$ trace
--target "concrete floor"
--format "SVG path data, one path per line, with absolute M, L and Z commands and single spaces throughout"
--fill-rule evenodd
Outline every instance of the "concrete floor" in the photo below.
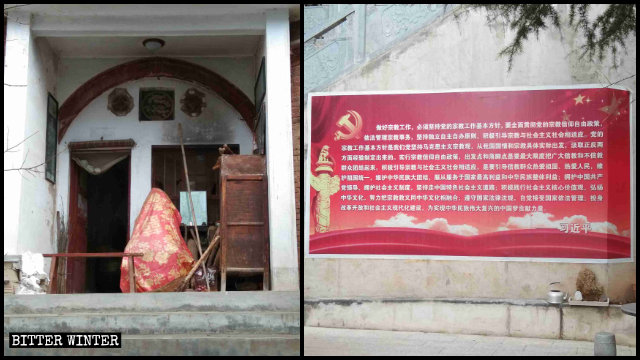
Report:
M 4 295 L 4 355 L 122 355 L 173 356 L 196 355 L 300 355 L 300 292 L 256 291 L 235 291 L 237 292 L 100 294 L 16 295 Z M 54 349 L 22 348 L 9 348 L 9 333 L 30 333 L 35 332 L 122 333 L 122 347 L 118 349 L 100 348 L 58 348 Z
M 487 336 L 412 332 L 372 330 L 362 330 L 310 327 L 304 327 L 304 355 L 405 355 L 472 356 L 566 356 L 594 356 L 594 342 L 548 339 Z M 637 351 L 634 347 L 616 346 L 617 356 L 635 356 Z

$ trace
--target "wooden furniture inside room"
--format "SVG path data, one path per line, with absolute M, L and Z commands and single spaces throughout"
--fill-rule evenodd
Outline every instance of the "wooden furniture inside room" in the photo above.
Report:
M 220 218 L 219 172 L 212 172 L 211 168 L 217 161 L 220 155 L 218 150 L 223 144 L 214 145 L 185 145 L 185 151 L 191 185 L 191 191 L 206 191 L 208 225 L 214 225 Z M 184 167 L 180 146 L 152 146 L 152 186 L 162 189 L 169 197 L 176 208 L 180 210 L 180 192 L 187 192 L 186 181 L 184 177 Z M 235 153 L 239 152 L 239 146 L 231 143 L 230 147 Z M 206 231 L 208 227 L 202 226 L 202 231 Z
M 221 215 L 220 219 L 221 233 L 221 259 L 220 263 L 221 279 L 221 290 L 226 291 L 227 274 L 242 275 L 263 274 L 263 290 L 269 290 L 269 249 L 268 228 L 267 183 L 265 157 L 258 155 L 221 155 L 220 172 Z

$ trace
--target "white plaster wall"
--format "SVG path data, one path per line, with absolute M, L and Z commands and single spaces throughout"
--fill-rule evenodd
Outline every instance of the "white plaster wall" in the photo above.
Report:
M 605 85 L 625 78 L 636 73 L 636 58 L 635 37 L 626 43 L 628 54 L 622 57 L 624 63 L 617 70 L 612 68 L 608 60 L 602 64 L 578 59 L 578 47 L 584 40 L 567 26 L 568 5 L 559 5 L 558 10 L 563 14 L 562 23 L 563 39 L 555 28 L 540 33 L 539 41 L 532 37 L 526 42 L 523 53 L 515 58 L 512 71 L 507 73 L 507 59 L 496 57 L 500 50 L 509 44 L 514 35 L 512 31 L 500 26 L 488 27 L 484 13 L 477 13 L 461 18 L 459 23 L 449 16 L 423 29 L 357 69 L 337 80 L 322 91 L 409 90 L 428 90 L 485 87 L 588 84 L 599 83 Z M 533 262 L 354 259 L 304 259 L 304 298 L 347 298 L 362 297 L 375 298 L 490 297 L 540 299 L 545 296 L 548 282 L 560 280 L 563 289 L 573 293 L 578 272 L 585 267 L 592 269 L 613 302 L 636 297 L 630 285 L 635 284 L 636 263 L 604 264 L 560 264 Z M 636 77 L 617 83 L 628 87 L 636 97 Z M 635 132 L 632 128 L 633 170 L 635 175 Z M 603 6 L 593 6 L 593 15 L 603 10 Z M 635 102 L 632 106 L 632 122 L 636 122 Z M 632 232 L 634 255 L 635 260 L 635 232 Z
M 6 38 L 7 36 L 4 75 L 4 132 L 3 141 L 5 150 L 16 145 L 27 137 L 25 122 L 27 106 L 27 87 L 30 44 L 32 40 L 30 29 L 30 13 L 12 12 L 7 23 Z M 23 178 L 17 171 L 4 171 L 4 250 L 5 254 L 17 254 L 20 212 L 20 200 Z M 9 152 L 5 152 L 3 158 L 4 169 L 19 168 L 22 163 L 24 146 L 17 146 Z
M 29 151 L 26 157 L 25 167 L 43 163 L 46 159 L 46 137 L 48 92 L 56 97 L 56 85 L 57 59 L 46 41 L 39 38 L 31 42 L 30 46 L 28 87 L 27 94 L 27 112 L 25 127 L 25 134 L 37 133 L 25 143 Z M 43 172 L 34 177 L 26 175 L 22 185 L 21 199 L 18 249 L 19 253 L 28 250 L 47 253 L 56 251 L 55 234 L 55 185 L 45 179 L 45 165 L 37 168 Z
M 215 94 L 202 87 L 178 80 L 146 78 L 119 85 L 118 87 L 125 88 L 133 98 L 135 106 L 130 113 L 122 117 L 115 116 L 107 108 L 109 94 L 112 90 L 108 90 L 98 97 L 82 110 L 66 132 L 60 144 L 61 148 L 65 148 L 69 142 L 99 140 L 133 139 L 137 145 L 132 149 L 131 162 L 131 190 L 130 231 L 133 231 L 135 219 L 146 197 L 151 189 L 151 145 L 180 145 L 177 129 L 178 122 L 182 124 L 185 144 L 211 144 L 234 143 L 240 144 L 240 154 L 251 154 L 253 149 L 253 139 L 251 131 L 238 112 Z M 140 87 L 165 87 L 174 89 L 176 101 L 175 121 L 138 121 L 139 89 Z M 58 174 L 57 199 L 64 199 L 58 205 L 58 209 L 68 215 L 69 183 L 69 154 L 68 150 L 61 153 L 58 159 Z M 193 118 L 189 117 L 180 110 L 180 99 L 187 89 L 194 87 L 206 94 L 206 108 L 200 116 Z M 68 66 L 70 61 L 65 61 Z
M 269 230 L 270 244 L 271 289 L 277 291 L 299 290 L 299 285 L 297 252 L 296 221 L 293 161 L 293 153 L 291 115 L 291 80 L 288 12 L 283 10 L 267 11 L 266 20 L 265 51 L 266 83 L 266 156 L 268 183 Z
M 9 87 L 5 94 L 5 138 L 9 131 L 9 144 L 13 145 L 29 137 L 16 151 L 5 155 L 5 168 L 32 167 L 45 161 L 48 92 L 56 95 L 56 85 L 57 59 L 46 41 L 33 38 L 29 29 L 28 14 L 19 20 L 22 24 L 9 22 L 9 28 L 7 53 L 8 67 L 5 71 L 5 83 L 28 86 Z M 55 250 L 54 230 L 55 226 L 55 186 L 46 180 L 44 175 L 45 165 L 35 168 L 37 173 L 23 171 L 22 175 L 16 171 L 5 172 L 5 217 L 5 254 L 19 254 L 27 250 L 34 252 L 48 253 Z

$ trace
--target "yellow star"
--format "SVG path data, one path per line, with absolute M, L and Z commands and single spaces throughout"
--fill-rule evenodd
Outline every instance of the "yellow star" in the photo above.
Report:
M 598 110 L 605 112 L 607 115 L 611 115 L 617 112 L 619 104 L 620 104 L 621 100 L 617 99 L 616 98 L 614 93 L 613 96 L 611 100 L 611 103 L 607 106 L 602 107 Z
M 590 99 L 590 98 L 587 98 L 586 102 L 587 101 L 588 104 L 591 100 Z
M 570 115 L 569 115 L 565 113 L 564 115 L 563 113 L 563 119 L 561 120 L 565 121 L 569 121 L 570 119 L 569 120 Z
M 575 105 L 579 104 L 577 103 L 584 104 L 583 101 L 584 96 L 583 96 L 579 94 L 578 97 L 574 98 L 575 102 L 576 101 Z

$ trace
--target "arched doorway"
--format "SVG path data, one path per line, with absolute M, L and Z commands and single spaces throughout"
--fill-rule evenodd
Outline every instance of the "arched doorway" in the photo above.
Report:
M 237 87 L 220 75 L 202 66 L 181 60 L 161 57 L 152 57 L 136 60 L 115 66 L 100 73 L 87 81 L 73 92 L 65 101 L 59 109 L 59 119 L 58 142 L 60 142 L 71 124 L 82 110 L 97 97 L 109 89 L 126 82 L 147 77 L 167 77 L 197 83 L 216 93 L 238 111 L 254 135 L 255 107 L 250 99 Z
M 132 228 L 132 220 L 139 209 L 137 208 L 148 192 L 148 178 L 155 180 L 154 170 L 159 170 L 154 158 L 153 146 L 175 146 L 175 140 L 161 131 L 164 123 L 141 123 L 133 116 L 115 118 L 103 108 L 96 110 L 99 98 L 106 98 L 111 89 L 120 86 L 139 88 L 146 86 L 175 86 L 181 94 L 189 87 L 195 85 L 211 99 L 202 117 L 185 123 L 185 118 L 175 120 L 184 124 L 188 132 L 201 134 L 200 142 L 208 142 L 209 148 L 217 150 L 222 142 L 231 144 L 238 142 L 245 154 L 251 152 L 251 136 L 255 110 L 251 101 L 239 88 L 209 69 L 185 61 L 165 58 L 145 58 L 118 65 L 101 72 L 77 88 L 66 100 L 60 109 L 59 141 L 69 145 L 70 150 L 64 157 L 69 167 L 69 189 L 68 197 L 70 225 L 69 249 L 73 252 L 123 252 L 122 244 L 103 240 L 107 238 L 119 240 L 124 237 L 120 234 L 113 234 L 109 231 L 117 227 L 111 225 L 120 213 L 115 211 L 101 212 L 101 204 L 107 200 L 97 195 L 98 191 L 110 196 L 109 201 L 113 202 L 116 193 L 126 193 L 127 207 L 122 217 L 124 226 L 131 225 L 124 236 L 129 236 Z M 108 171 L 117 173 L 103 175 L 112 178 L 104 180 L 95 176 L 90 177 L 77 166 L 73 158 L 78 149 L 76 142 L 90 143 L 95 153 L 103 150 L 95 148 L 114 147 L 112 143 L 126 140 L 125 134 L 132 137 L 128 159 L 122 166 L 123 170 L 116 167 Z M 114 288 L 98 283 L 97 279 L 115 285 L 120 267 L 115 267 L 110 271 L 111 262 L 101 261 L 71 261 L 68 282 L 68 292 L 113 292 Z M 214 118 L 217 125 L 208 132 L 202 131 L 207 125 L 204 120 L 213 122 Z M 192 164 L 205 154 L 197 153 L 186 160 Z M 213 164 L 204 156 L 205 164 L 200 167 L 209 171 Z M 111 134 L 104 135 L 107 140 L 101 140 L 104 127 L 114 129 Z M 224 117 L 212 117 L 213 109 L 225 109 L 218 112 Z M 182 157 L 175 157 L 180 160 L 178 170 L 182 170 Z M 206 188 L 193 190 L 214 190 L 213 185 Z M 95 216 L 92 226 L 91 208 Z M 92 129 L 101 120 L 105 126 L 99 125 Z M 127 182 L 114 181 L 114 177 Z M 191 166 L 190 171 L 199 170 Z

